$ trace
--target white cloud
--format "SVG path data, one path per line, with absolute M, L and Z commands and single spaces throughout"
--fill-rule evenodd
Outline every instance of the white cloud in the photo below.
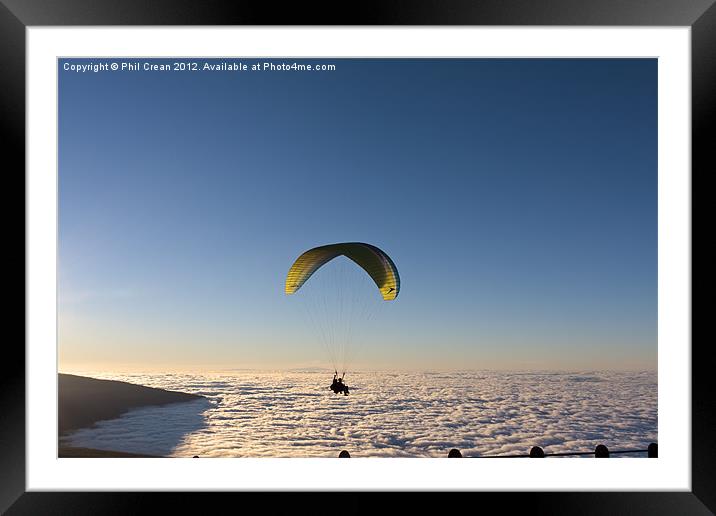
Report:
M 90 375 L 204 395 L 209 400 L 134 410 L 118 418 L 75 433 L 67 440 L 73 445 L 132 452 L 179 456 L 226 457 L 296 456 L 301 457 L 336 457 L 340 449 L 348 449 L 353 457 L 405 456 L 418 457 L 445 457 L 449 448 L 459 448 L 465 456 L 528 453 L 531 446 L 542 446 L 546 452 L 591 451 L 598 444 L 606 444 L 612 450 L 631 448 L 645 449 L 649 442 L 657 442 L 657 381 L 655 372 L 523 373 L 485 372 L 448 373 L 355 373 L 346 379 L 351 388 L 350 396 L 334 395 L 328 388 L 331 378 L 320 372 L 298 372 L 268 373 L 243 371 L 205 375 L 183 374 L 162 374 Z

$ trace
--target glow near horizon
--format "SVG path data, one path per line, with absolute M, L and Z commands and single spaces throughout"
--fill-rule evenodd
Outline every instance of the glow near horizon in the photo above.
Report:
M 334 75 L 202 75 L 186 77 L 138 72 L 118 75 L 60 73 L 60 173 L 59 336 L 60 370 L 175 370 L 242 368 L 330 367 L 316 343 L 316 336 L 281 290 L 287 269 L 300 252 L 319 244 L 362 240 L 382 247 L 395 261 L 403 281 L 401 295 L 382 317 L 383 328 L 369 330 L 354 369 L 652 369 L 656 367 L 656 61 L 621 60 L 483 60 L 341 61 Z M 357 203 L 361 209 L 344 209 L 345 203 Z

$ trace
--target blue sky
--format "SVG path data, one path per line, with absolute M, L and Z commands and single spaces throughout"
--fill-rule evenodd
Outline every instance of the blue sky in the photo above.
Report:
M 403 282 L 398 300 L 378 306 L 378 316 L 365 330 L 354 368 L 525 369 L 655 368 L 657 339 L 657 60 L 648 59 L 531 59 L 297 60 L 336 64 L 336 70 L 323 72 L 115 72 L 81 73 L 63 70 L 64 63 L 89 63 L 79 60 L 59 61 L 59 265 L 60 369 L 276 368 L 326 365 L 326 358 L 299 306 L 301 297 L 283 295 L 284 277 L 293 260 L 307 248 L 334 242 L 363 241 L 382 247 L 396 263 Z M 361 296 L 370 283 L 350 279 Z

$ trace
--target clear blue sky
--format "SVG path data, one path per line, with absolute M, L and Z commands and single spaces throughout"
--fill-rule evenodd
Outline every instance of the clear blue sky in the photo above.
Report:
M 220 367 L 287 367 L 326 364 L 311 330 L 282 288 L 286 272 L 299 253 L 318 244 L 361 240 L 381 247 L 394 259 L 402 277 L 401 293 L 362 348 L 358 367 L 568 369 L 655 368 L 657 344 L 657 61 L 653 59 L 323 60 L 337 65 L 331 72 L 82 72 L 64 71 L 64 63 L 90 63 L 90 59 L 59 60 L 59 208 L 60 368 L 145 369 Z

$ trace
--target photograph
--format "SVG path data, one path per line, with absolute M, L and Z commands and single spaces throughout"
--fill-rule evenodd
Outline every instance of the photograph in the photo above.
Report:
M 648 459 L 658 457 L 659 59 L 646 57 L 525 58 L 415 57 L 58 57 L 57 62 L 57 458 L 480 458 L 495 457 Z
M 363 3 L 353 9 L 240 2 L 141 2 L 0 0 L 0 106 L 6 137 L 7 178 L 24 178 L 24 345 L 10 344 L 1 392 L 0 514 L 146 514 L 158 503 L 168 510 L 205 513 L 208 501 L 233 504 L 270 497 L 272 506 L 300 512 L 311 495 L 336 499 L 344 513 L 389 510 L 390 494 L 468 496 L 475 506 L 498 500 L 515 512 L 554 514 L 714 514 L 714 413 L 707 347 L 693 330 L 693 262 L 695 179 L 712 169 L 716 9 L 714 0 L 483 1 Z

